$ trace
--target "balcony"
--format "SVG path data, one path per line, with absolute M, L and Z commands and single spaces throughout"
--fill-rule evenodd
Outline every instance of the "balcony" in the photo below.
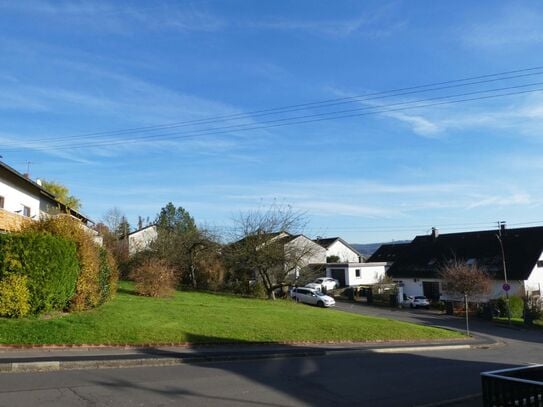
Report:
M 14 232 L 20 230 L 22 226 L 26 223 L 31 221 L 31 219 L 22 215 L 4 210 L 5 209 L 0 209 L 0 231 Z
M 495 371 L 481 373 L 483 397 L 483 407 L 527 406 L 534 407 L 543 407 L 543 365 L 534 365 L 525 367 L 499 370 Z

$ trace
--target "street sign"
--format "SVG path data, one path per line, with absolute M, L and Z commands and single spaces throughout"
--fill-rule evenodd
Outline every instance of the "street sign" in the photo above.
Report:
M 504 283 L 502 287 L 504 291 L 508 292 L 510 289 L 511 288 L 509 284 L 505 283 Z

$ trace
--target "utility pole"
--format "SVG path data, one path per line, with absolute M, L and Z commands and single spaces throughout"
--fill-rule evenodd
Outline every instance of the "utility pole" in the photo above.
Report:
M 498 230 L 498 234 L 495 235 L 498 240 L 500 245 L 502 258 L 502 263 L 504 278 L 504 288 L 506 296 L 506 306 L 507 310 L 508 324 L 511 325 L 511 316 L 509 300 L 509 289 L 505 289 L 505 286 L 509 287 L 507 276 L 506 263 L 505 259 L 505 255 L 502 237 L 502 232 L 505 228 L 505 221 L 499 221 L 498 224 L 499 229 Z

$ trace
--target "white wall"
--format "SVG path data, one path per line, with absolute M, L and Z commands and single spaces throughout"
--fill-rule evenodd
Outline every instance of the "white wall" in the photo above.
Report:
M 359 255 L 343 243 L 338 240 L 331 245 L 327 248 L 327 256 L 338 256 L 339 258 L 338 263 L 344 263 L 351 262 L 356 263 L 360 262 Z
M 306 237 L 302 235 L 285 244 L 285 250 L 288 258 L 288 253 L 291 253 L 294 258 L 302 254 L 304 258 L 291 262 L 301 266 L 311 264 L 318 264 L 326 262 L 326 249 Z
M 532 291 L 543 290 L 543 267 L 537 267 L 537 263 L 529 277 L 525 282 L 525 287 L 527 291 Z M 543 252 L 540 256 L 539 260 L 543 262 Z
M 368 285 L 377 283 L 385 274 L 385 267 L 386 263 L 330 263 L 326 265 L 326 276 L 331 278 L 331 271 L 332 269 L 336 270 L 343 269 L 345 276 L 345 282 L 346 286 Z M 360 270 L 360 276 L 356 278 L 356 270 Z
M 421 279 L 415 278 L 404 278 L 402 279 L 394 279 L 394 281 L 403 284 L 403 291 L 404 295 L 409 296 L 423 296 L 423 283 Z M 435 282 L 440 280 L 434 279 L 424 279 L 424 281 L 431 281 Z
M 0 196 L 4 197 L 4 209 L 9 212 L 16 213 L 23 215 L 23 205 L 30 208 L 30 217 L 36 215 L 35 219 L 39 218 L 40 210 L 40 204 L 39 197 L 31 194 L 31 193 L 17 189 L 12 185 L 3 180 L 0 180 Z
M 151 226 L 144 229 L 137 231 L 133 233 L 128 236 L 128 245 L 129 255 L 132 255 L 149 247 L 149 246 L 157 237 L 157 231 L 155 226 Z
M 460 298 L 453 297 L 448 295 L 442 291 L 441 280 L 437 279 L 426 278 L 422 279 L 405 278 L 403 279 L 396 279 L 393 281 L 403 284 L 403 291 L 406 296 L 413 296 L 424 295 L 423 286 L 423 282 L 440 282 L 441 299 L 446 301 L 449 300 L 460 300 Z M 484 302 L 490 299 L 496 299 L 506 295 L 503 289 L 504 280 L 493 280 L 489 293 L 475 298 L 471 298 L 470 301 L 479 301 Z M 523 282 L 517 281 L 509 281 L 508 283 L 511 287 L 509 295 L 523 295 Z

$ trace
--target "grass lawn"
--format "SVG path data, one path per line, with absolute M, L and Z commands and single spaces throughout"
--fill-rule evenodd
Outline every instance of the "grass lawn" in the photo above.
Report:
M 131 283 L 121 282 L 120 289 L 115 299 L 94 310 L 54 318 L 0 319 L 0 344 L 143 344 L 231 342 L 348 341 L 406 340 L 460 338 L 460 333 L 391 320 L 356 315 L 330 309 L 323 309 L 284 300 L 273 301 L 243 298 L 224 294 L 193 292 L 176 292 L 172 298 L 158 299 L 138 296 L 133 293 Z
M 523 318 L 511 318 L 511 324 L 515 326 L 524 327 L 525 327 Z M 532 324 L 531 328 L 536 328 L 543 329 L 543 320 L 539 319 L 541 320 L 537 320 L 533 321 L 533 326 Z M 494 318 L 494 321 L 497 322 L 504 324 L 508 324 L 508 318 L 504 317 L 500 317 L 498 318 Z

